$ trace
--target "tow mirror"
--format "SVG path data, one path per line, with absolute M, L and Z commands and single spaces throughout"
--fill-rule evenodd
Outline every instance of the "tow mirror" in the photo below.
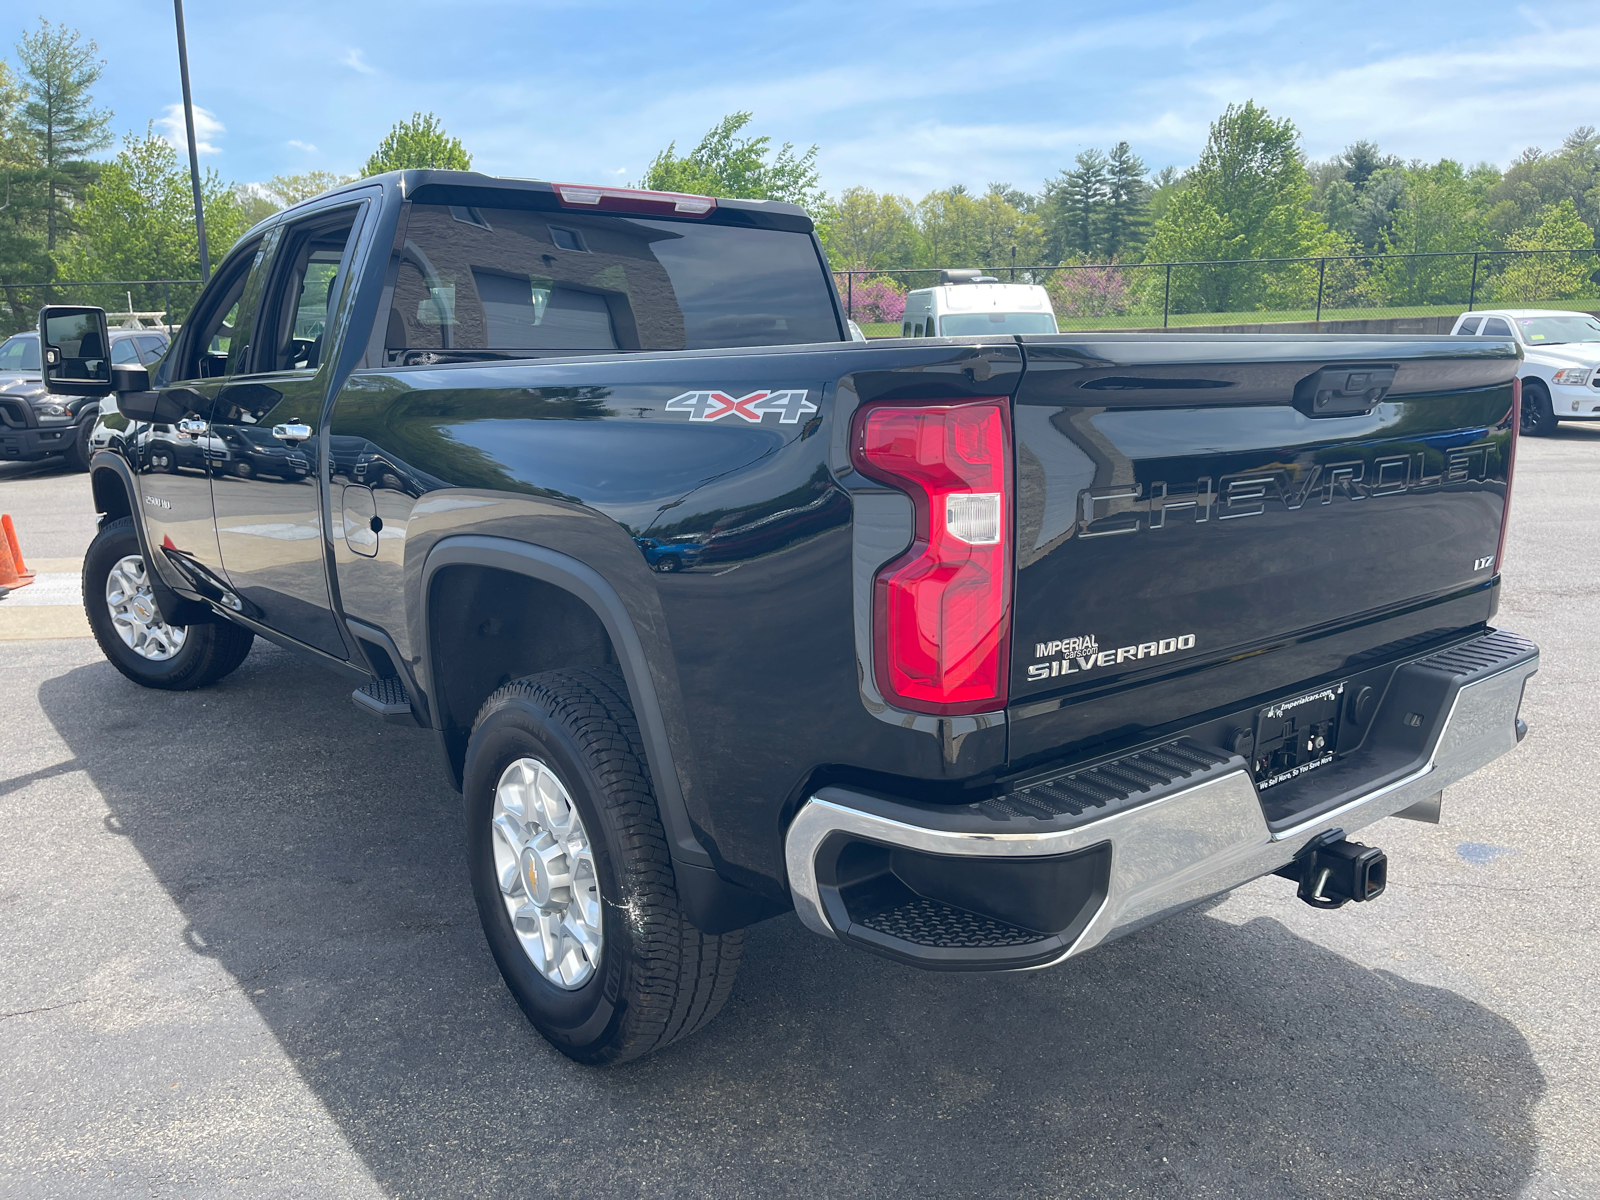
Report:
M 113 390 L 108 327 L 104 310 L 98 307 L 46 306 L 40 310 L 38 321 L 43 375 L 47 393 L 69 395 L 106 396 Z

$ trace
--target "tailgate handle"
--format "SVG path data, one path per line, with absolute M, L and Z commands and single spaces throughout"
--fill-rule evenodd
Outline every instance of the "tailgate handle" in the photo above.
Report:
M 1326 366 L 1301 381 L 1294 389 L 1294 406 L 1309 417 L 1341 416 L 1368 412 L 1381 401 L 1393 385 L 1396 373 L 1396 366 L 1363 364 L 1348 366 Z

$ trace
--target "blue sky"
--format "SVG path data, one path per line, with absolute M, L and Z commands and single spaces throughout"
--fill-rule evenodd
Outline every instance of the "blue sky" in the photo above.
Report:
M 1228 102 L 1251 98 L 1298 123 L 1308 154 L 1321 158 L 1364 136 L 1405 157 L 1489 160 L 1503 166 L 1529 144 L 1553 149 L 1574 126 L 1600 122 L 1600 6 L 1593 3 L 1211 3 L 949 2 L 759 4 L 521 3 L 279 0 L 256 6 L 189 0 L 187 15 L 194 102 L 206 110 L 202 161 L 238 183 L 313 169 L 355 171 L 393 122 L 417 109 L 435 111 L 487 172 L 580 182 L 631 182 L 669 140 L 686 148 L 727 111 L 753 110 L 756 131 L 803 146 L 817 143 L 824 185 L 834 192 L 853 183 L 919 196 L 929 188 L 1003 180 L 1032 191 L 1085 148 L 1127 139 L 1152 169 L 1194 161 L 1211 121 Z M 55 0 L 49 14 L 96 38 L 108 67 L 98 93 L 120 133 L 164 118 L 180 98 L 169 3 Z M 16 34 L 33 16 L 26 7 L 7 5 Z

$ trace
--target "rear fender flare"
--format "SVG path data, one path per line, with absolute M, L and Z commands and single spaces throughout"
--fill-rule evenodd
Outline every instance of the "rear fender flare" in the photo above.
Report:
M 433 577 L 444 567 L 459 565 L 487 567 L 529 577 L 562 589 L 586 605 L 600 620 L 610 638 L 632 698 L 663 821 L 675 861 L 711 870 L 714 862 L 693 831 L 671 749 L 666 723 L 642 640 L 619 594 L 596 570 L 581 561 L 548 548 L 504 538 L 479 535 L 457 535 L 444 538 L 429 551 L 422 570 L 421 589 L 424 606 L 431 604 Z M 421 627 L 430 698 L 438 727 L 444 727 L 444 702 L 434 655 L 431 614 L 424 612 Z

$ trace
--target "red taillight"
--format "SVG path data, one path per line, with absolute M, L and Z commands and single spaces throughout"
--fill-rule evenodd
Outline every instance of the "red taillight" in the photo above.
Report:
M 1011 583 L 1011 446 L 1008 399 L 992 398 L 949 404 L 875 404 L 864 407 L 855 418 L 852 459 L 862 473 L 909 493 L 915 509 L 915 534 L 909 551 L 880 570 L 875 581 L 875 672 L 880 692 L 898 707 L 936 714 L 978 713 L 1005 707 L 1009 662 Z
M 1494 574 L 1499 575 L 1502 566 L 1509 518 L 1515 458 L 1520 431 L 1520 412 L 1522 392 L 1520 377 L 1513 380 L 1513 402 L 1510 418 L 1510 438 L 1507 451 L 1505 490 L 1500 528 L 1494 567 Z
M 554 184 L 556 195 L 563 207 L 633 213 L 640 215 L 665 215 L 705 217 L 716 208 L 716 199 L 705 196 L 588 185 Z

